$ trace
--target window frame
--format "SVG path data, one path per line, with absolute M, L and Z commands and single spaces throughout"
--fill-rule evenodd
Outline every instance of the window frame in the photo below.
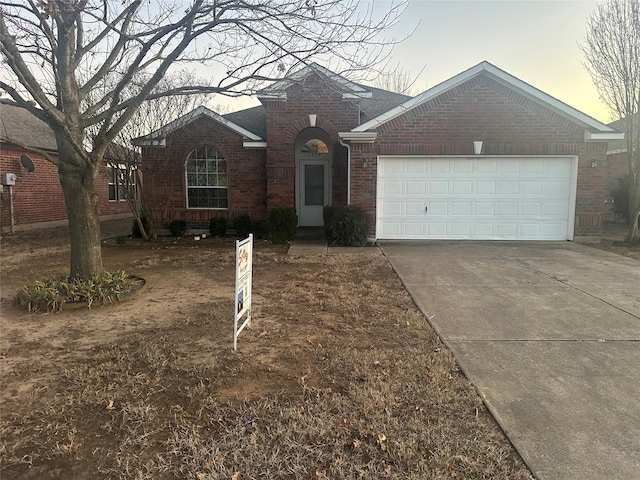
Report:
M 187 155 L 184 163 L 185 185 L 185 204 L 187 209 L 192 210 L 229 210 L 229 190 L 228 186 L 229 176 L 228 167 L 229 163 L 224 154 L 217 147 L 207 144 L 203 144 L 192 149 Z M 190 189 L 204 189 L 225 191 L 224 202 L 227 205 L 223 207 L 217 206 L 190 206 Z M 200 174 L 205 174 L 208 183 L 210 177 L 218 179 L 224 176 L 225 181 L 225 185 L 197 185 L 198 181 L 196 178 L 196 185 L 190 185 L 190 175 L 197 175 Z M 204 162 L 204 172 L 197 172 L 198 162 Z M 189 166 L 191 162 L 195 162 L 195 171 L 189 171 Z M 215 162 L 215 169 L 209 170 L 209 162 Z M 220 163 L 224 164 L 224 171 L 220 172 Z M 199 152 L 204 149 L 205 155 L 201 157 Z M 216 152 L 210 157 L 210 151 Z
M 127 167 L 126 165 L 122 164 L 107 163 L 107 176 L 108 198 L 108 202 L 124 202 L 137 199 L 137 188 L 137 167 Z M 133 196 L 131 199 L 127 193 L 127 184 L 124 179 L 128 172 L 130 176 L 129 186 L 133 191 Z

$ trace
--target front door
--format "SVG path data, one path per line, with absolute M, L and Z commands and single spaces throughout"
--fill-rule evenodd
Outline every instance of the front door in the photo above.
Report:
M 300 160 L 298 171 L 298 204 L 299 226 L 323 226 L 323 207 L 330 204 L 329 174 L 330 168 L 330 164 L 329 160 L 319 159 L 311 160 Z

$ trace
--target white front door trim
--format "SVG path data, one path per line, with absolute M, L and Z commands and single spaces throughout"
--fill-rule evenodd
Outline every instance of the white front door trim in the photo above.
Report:
M 323 226 L 323 206 L 331 204 L 331 158 L 318 158 L 316 159 L 301 159 L 296 162 L 296 208 L 298 215 L 298 225 L 302 227 L 311 226 Z M 318 165 L 323 165 L 324 180 L 323 205 L 306 205 L 305 176 L 305 168 L 308 166 L 315 166 Z

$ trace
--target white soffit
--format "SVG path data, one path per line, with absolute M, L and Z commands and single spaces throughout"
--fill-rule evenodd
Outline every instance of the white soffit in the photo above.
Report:
M 486 60 L 449 79 L 422 93 L 393 109 L 353 129 L 354 132 L 367 130 L 375 128 L 440 95 L 454 88 L 481 73 L 488 74 L 493 79 L 554 111 L 564 117 L 570 119 L 586 128 L 598 130 L 597 134 L 608 134 L 614 137 L 598 138 L 598 140 L 612 139 L 619 139 L 619 133 L 614 129 L 587 115 L 498 68 Z M 585 131 L 585 139 L 587 134 L 594 135 L 594 133 Z
M 339 138 L 342 140 L 349 141 L 353 143 L 373 143 L 377 137 L 377 132 L 357 132 L 352 131 L 348 132 L 339 132 Z

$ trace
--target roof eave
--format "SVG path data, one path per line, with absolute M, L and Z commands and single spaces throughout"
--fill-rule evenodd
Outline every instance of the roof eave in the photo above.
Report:
M 352 131 L 348 132 L 339 132 L 338 134 L 340 139 L 344 141 L 348 141 L 355 144 L 372 143 L 376 140 L 377 136 L 377 132 L 368 131 L 366 132 L 359 132 Z
M 527 97 L 544 105 L 551 110 L 566 118 L 570 119 L 583 127 L 598 131 L 597 134 L 618 134 L 616 130 L 549 95 L 493 65 L 488 62 L 484 61 L 439 84 L 417 96 L 353 129 L 353 131 L 364 131 L 375 128 L 436 97 L 454 88 L 481 73 L 487 74 L 495 80 Z
M 617 140 L 624 140 L 624 132 L 610 131 L 612 132 L 592 132 L 586 129 L 584 133 L 584 138 L 586 142 L 595 142 Z

